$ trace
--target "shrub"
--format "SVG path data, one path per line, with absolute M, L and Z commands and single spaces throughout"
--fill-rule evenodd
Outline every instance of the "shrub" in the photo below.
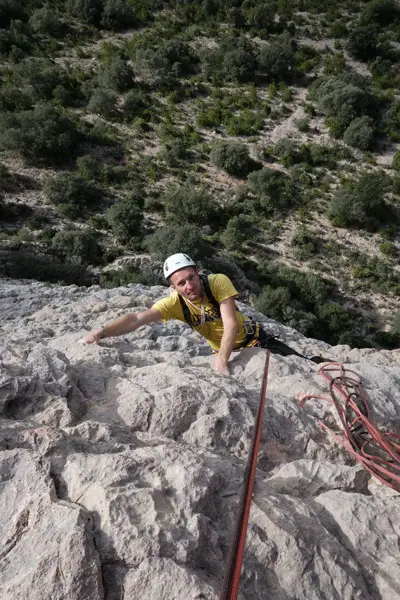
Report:
M 318 109 L 327 117 L 331 119 L 335 122 L 338 129 L 338 133 L 342 134 L 345 130 L 355 118 L 365 115 L 374 117 L 377 110 L 376 101 L 370 92 L 367 86 L 367 82 L 362 78 L 353 74 L 343 73 L 342 75 L 323 77 L 316 81 L 311 88 L 311 96 L 317 100 Z
M 377 24 L 382 27 L 386 27 L 392 24 L 393 22 L 398 21 L 400 14 L 399 8 L 394 0 L 373 0 L 367 4 L 360 15 L 359 21 L 361 25 L 371 25 Z
M 135 52 L 134 61 L 135 68 L 145 82 L 154 87 L 169 87 L 176 85 L 177 79 L 188 75 L 193 72 L 198 61 L 198 57 L 187 43 L 177 40 L 170 40 L 165 42 L 156 48 L 140 48 Z
M 6 263 L 5 268 L 6 276 L 13 278 L 24 278 L 66 285 L 76 284 L 77 285 L 90 285 L 94 282 L 92 275 L 80 265 L 62 262 L 54 259 L 54 256 L 34 255 L 24 254 L 23 251 L 10 256 Z
M 68 12 L 79 20 L 80 20 L 90 25 L 98 26 L 100 23 L 103 7 L 103 0 L 67 0 L 66 7 Z
M 353 120 L 345 131 L 343 137 L 343 139 L 346 144 L 364 151 L 371 149 L 373 144 L 374 132 L 373 122 L 371 118 L 367 116 L 362 116 Z
M 280 213 L 285 211 L 295 206 L 298 202 L 298 192 L 289 177 L 277 170 L 264 168 L 264 169 L 251 173 L 248 177 L 248 189 L 257 197 L 257 201 L 252 204 L 254 210 L 257 212 L 261 210 L 268 214 L 275 212 Z
M 9 112 L 26 110 L 32 108 L 33 100 L 30 94 L 26 90 L 22 90 L 18 87 L 13 85 L 5 85 L 0 88 L 0 112 Z
M 22 3 L 16 0 L 2 0 L 0 3 L 0 27 L 5 29 L 9 27 L 11 20 L 20 20 L 25 21 L 27 17 L 25 10 L 25 8 Z
M 186 143 L 181 139 L 177 139 L 169 140 L 164 143 L 161 149 L 160 154 L 160 158 L 165 161 L 168 166 L 173 167 L 178 167 L 184 159 L 188 158 L 188 151 Z
M 112 90 L 106 89 L 98 88 L 93 93 L 87 106 L 87 111 L 95 113 L 107 119 L 114 119 L 118 113 L 116 104 L 118 98 L 117 93 Z
M 131 245 L 135 242 L 134 241 L 141 237 L 141 227 L 143 219 L 143 212 L 141 206 L 142 199 L 135 195 L 136 196 L 129 196 L 119 201 L 110 208 L 107 213 L 107 218 L 114 234 L 121 243 Z
M 163 261 L 168 256 L 178 252 L 188 253 L 195 261 L 205 260 L 214 254 L 214 250 L 204 239 L 199 229 L 194 225 L 185 224 L 180 226 L 168 227 L 162 227 L 145 239 L 145 245 L 150 253 L 156 258 Z
M 374 24 L 370 24 L 365 26 L 358 26 L 350 32 L 347 43 L 347 48 L 350 54 L 355 58 L 367 61 L 374 57 L 379 53 L 378 38 L 378 27 Z
M 243 243 L 247 241 L 251 236 L 252 225 L 245 216 L 241 215 L 239 216 L 233 216 L 228 222 L 225 230 L 221 233 L 220 238 L 225 247 L 229 250 L 234 251 L 239 251 Z
M 166 220 L 168 224 L 181 224 L 190 223 L 202 225 L 212 224 L 217 213 L 215 202 L 211 198 L 204 188 L 197 188 L 187 183 L 186 185 L 170 190 L 164 195 L 164 200 L 166 215 Z
M 90 155 L 86 155 L 77 157 L 76 164 L 78 175 L 86 181 L 94 181 L 102 179 L 103 171 L 103 165 L 94 156 Z
M 131 266 L 120 269 L 103 271 L 100 277 L 100 286 L 104 288 L 110 288 L 126 286 L 132 283 L 147 285 L 147 286 L 158 285 L 163 282 L 163 279 L 151 270 L 140 270 Z
M 105 0 L 101 18 L 101 26 L 107 29 L 128 29 L 129 27 L 136 26 L 139 22 L 134 13 L 132 7 L 127 0 Z
M 268 81 L 273 81 L 278 82 L 283 81 L 290 82 L 294 73 L 296 65 L 296 57 L 289 34 L 284 34 L 276 41 L 270 44 L 261 46 L 258 55 L 258 66 Z
M 392 169 L 394 169 L 396 171 L 400 171 L 400 151 L 397 151 L 394 155 L 392 162 Z
M 331 201 L 328 211 L 328 215 L 331 221 L 335 226 L 344 227 L 349 227 L 364 228 L 370 231 L 375 231 L 381 225 L 394 219 L 395 217 L 390 207 L 385 201 L 384 197 L 388 187 L 388 183 L 387 178 L 378 173 L 363 173 L 357 181 L 343 184 L 337 191 Z
M 134 75 L 133 71 L 127 61 L 120 57 L 116 57 L 107 64 L 104 67 L 99 74 L 98 81 L 101 88 L 114 90 L 120 92 L 124 92 L 133 86 Z
M 261 112 L 256 112 L 246 109 L 236 115 L 224 121 L 228 135 L 232 136 L 243 135 L 256 135 L 263 126 L 264 122 L 264 118 Z
M 123 115 L 125 119 L 130 121 L 138 117 L 148 116 L 151 104 L 151 101 L 147 94 L 141 89 L 133 89 L 128 91 L 124 98 L 123 111 Z
M 245 177 L 252 171 L 259 167 L 255 161 L 250 157 L 248 149 L 246 145 L 236 142 L 218 141 L 213 144 L 210 156 L 211 162 L 216 166 L 225 170 L 228 174 L 237 176 L 238 177 Z
M 46 4 L 41 8 L 34 10 L 29 20 L 29 24 L 31 28 L 35 33 L 46 34 L 56 38 L 60 38 L 66 33 L 67 27 L 59 18 L 50 4 Z
M 101 196 L 100 190 L 86 181 L 76 173 L 67 172 L 61 173 L 52 178 L 47 180 L 44 186 L 44 191 L 51 202 L 55 205 L 61 213 L 73 218 L 78 216 L 88 207 L 92 206 Z
M 90 232 L 78 230 L 68 230 L 66 231 L 60 231 L 56 233 L 52 240 L 52 247 L 56 253 L 62 258 L 66 258 L 69 262 L 80 265 L 85 264 L 98 264 L 101 260 L 102 254 L 102 250 L 97 241 L 97 236 Z
M 220 80 L 232 81 L 240 83 L 245 83 L 253 80 L 257 64 L 256 53 L 256 45 L 244 36 L 239 38 L 233 37 L 228 37 L 222 41 L 218 48 L 204 50 L 201 54 L 201 65 L 203 73 L 206 79 L 210 79 L 216 83 Z
M 30 57 L 21 61 L 13 68 L 12 81 L 21 88 L 25 88 L 34 100 L 51 100 L 54 96 L 54 91 L 58 88 L 64 88 L 67 101 L 73 101 L 77 93 L 76 84 L 70 77 L 67 72 L 54 62 L 48 59 Z
M 76 126 L 69 118 L 65 117 L 58 108 L 46 105 L 38 105 L 33 110 L 25 111 L 11 115 L 0 115 L 0 145 L 3 149 L 18 151 L 27 163 L 39 166 L 60 164 L 69 160 L 76 150 L 79 138 Z
M 287 307 L 291 307 L 292 299 L 289 290 L 284 287 L 280 287 L 274 288 L 270 286 L 265 286 L 255 301 L 255 309 L 269 317 L 282 321 L 286 321 L 287 313 Z

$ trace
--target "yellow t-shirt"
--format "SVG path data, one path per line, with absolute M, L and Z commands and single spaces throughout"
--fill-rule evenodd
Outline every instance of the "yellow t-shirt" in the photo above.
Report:
M 205 295 L 204 303 L 205 315 L 205 322 L 202 329 L 201 325 L 202 301 L 201 299 L 191 302 L 184 298 L 184 300 L 190 312 L 194 329 L 203 336 L 214 350 L 219 350 L 223 332 L 223 325 L 222 318 L 217 315 L 216 310 L 213 305 Z M 154 309 L 161 313 L 164 322 L 173 319 L 177 319 L 186 323 L 177 292 L 175 291 L 171 295 L 156 302 L 152 307 Z M 220 303 L 228 298 L 237 296 L 237 291 L 228 277 L 222 274 L 211 274 L 208 279 L 211 291 L 215 299 Z M 238 310 L 236 312 L 238 323 L 238 333 L 235 344 L 235 348 L 239 348 L 245 339 L 247 334 L 245 327 L 245 322 L 249 323 L 249 318 L 245 316 Z

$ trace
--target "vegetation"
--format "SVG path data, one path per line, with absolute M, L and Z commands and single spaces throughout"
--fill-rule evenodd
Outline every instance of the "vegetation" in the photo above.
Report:
M 340 0 L 333 8 L 318 0 L 178 2 L 174 0 L 53 0 L 47 3 L 0 1 L 0 235 L 13 250 L 5 268 L 8 275 L 84 285 L 98 280 L 102 286 L 124 285 L 129 282 L 160 283 L 159 270 L 115 269 L 109 263 L 126 252 L 149 253 L 156 264 L 175 251 L 187 251 L 207 269 L 225 271 L 240 289 L 260 290 L 254 304 L 267 314 L 310 335 L 335 343 L 399 347 L 399 316 L 390 322 L 387 309 L 400 294 L 399 255 L 400 148 L 399 53 L 396 43 L 400 29 L 400 9 L 396 0 L 365 0 L 361 3 Z M 380 313 L 373 294 L 380 293 Z

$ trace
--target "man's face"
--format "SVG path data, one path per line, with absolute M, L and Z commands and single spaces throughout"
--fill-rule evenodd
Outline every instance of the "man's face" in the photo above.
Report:
M 199 275 L 197 270 L 193 267 L 187 267 L 176 272 L 170 277 L 170 281 L 173 286 L 178 292 L 178 293 L 192 301 L 202 298 L 202 293 Z

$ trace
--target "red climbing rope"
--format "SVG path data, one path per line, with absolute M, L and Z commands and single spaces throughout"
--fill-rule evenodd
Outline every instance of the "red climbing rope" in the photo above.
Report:
M 220 600 L 237 600 L 247 529 L 252 498 L 259 446 L 261 437 L 262 426 L 268 376 L 270 353 L 268 349 L 266 357 L 258 411 L 253 433 L 252 443 L 245 470 L 241 495 L 233 538 L 231 543 L 228 561 L 223 584 Z
M 318 420 L 319 425 L 326 430 L 350 453 L 361 463 L 364 468 L 385 485 L 400 492 L 400 437 L 392 433 L 382 433 L 373 421 L 361 379 L 358 374 L 339 363 L 330 363 L 321 367 L 318 372 L 329 383 L 331 398 L 312 394 L 300 396 L 300 404 L 301 408 L 305 401 L 311 399 L 322 399 L 335 406 L 343 429 L 341 432 L 336 432 L 322 420 Z

